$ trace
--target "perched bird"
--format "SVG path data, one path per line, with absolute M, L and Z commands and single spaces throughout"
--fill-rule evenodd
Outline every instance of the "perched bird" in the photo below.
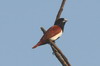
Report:
M 44 35 L 42 37 L 38 43 L 34 46 L 31 48 L 35 48 L 41 45 L 43 45 L 49 42 L 47 41 L 50 39 L 53 41 L 57 40 L 62 34 L 64 30 L 64 26 L 67 21 L 67 19 L 63 18 L 58 18 L 60 19 L 56 20 L 54 25 L 48 29 Z

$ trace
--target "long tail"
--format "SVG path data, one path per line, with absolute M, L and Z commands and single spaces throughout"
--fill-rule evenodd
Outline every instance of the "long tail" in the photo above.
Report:
M 34 46 L 31 48 L 33 49 L 41 45 L 42 43 L 43 42 L 39 42 Z

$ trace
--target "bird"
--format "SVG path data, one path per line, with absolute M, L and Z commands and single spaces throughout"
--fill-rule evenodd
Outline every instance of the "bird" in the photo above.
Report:
M 65 24 L 68 20 L 65 18 L 60 18 L 56 20 L 53 26 L 50 27 L 41 38 L 39 42 L 34 46 L 31 48 L 33 49 L 39 46 L 49 43 L 49 39 L 53 41 L 57 40 L 59 37 L 60 39 L 60 37 L 64 31 L 64 28 Z

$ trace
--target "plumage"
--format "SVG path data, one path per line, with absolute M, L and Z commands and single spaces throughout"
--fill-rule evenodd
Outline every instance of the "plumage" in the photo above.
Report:
M 54 26 L 50 27 L 42 37 L 38 43 L 33 47 L 31 48 L 35 48 L 41 45 L 48 43 L 49 38 L 50 39 L 53 41 L 54 41 L 59 38 L 62 34 L 64 27 L 66 21 L 68 21 L 63 18 L 61 18 L 59 19 L 55 22 Z
M 41 41 L 47 40 L 51 38 L 56 35 L 62 31 L 60 27 L 57 25 L 55 25 L 53 26 L 47 30 L 43 37 L 42 36 Z
M 59 33 L 50 38 L 53 42 L 54 41 L 59 38 L 62 34 L 62 29 Z

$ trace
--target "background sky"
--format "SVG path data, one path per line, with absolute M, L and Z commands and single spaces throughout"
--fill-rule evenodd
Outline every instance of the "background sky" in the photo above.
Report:
M 0 66 L 61 66 L 60 62 L 57 59 L 52 53 L 52 51 L 49 45 L 47 45 L 41 46 L 35 49 L 32 49 L 32 46 L 36 44 L 39 40 L 40 38 L 43 34 L 39 27 L 43 26 L 46 30 L 47 29 L 54 24 L 55 18 L 59 8 L 61 1 L 62 0 L 0 0 Z M 68 0 L 66 3 L 64 10 L 61 17 L 67 18 L 68 19 L 68 23 L 66 23 L 65 28 L 64 34 L 63 35 L 60 39 L 56 41 L 57 45 L 62 51 L 68 59 L 72 66 L 100 66 L 100 0 Z

